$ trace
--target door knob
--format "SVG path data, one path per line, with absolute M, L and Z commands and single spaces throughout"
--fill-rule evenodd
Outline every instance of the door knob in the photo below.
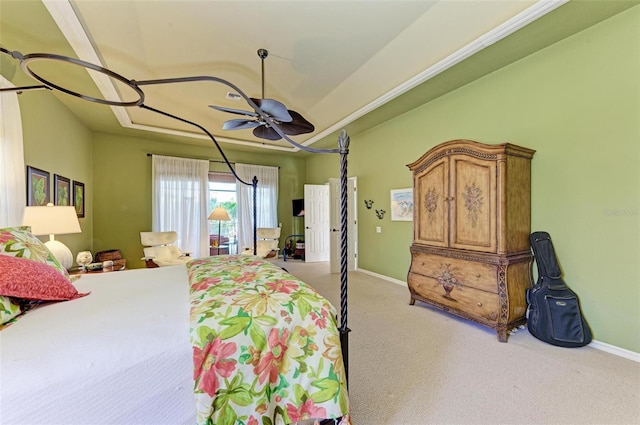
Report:
M 332 232 L 338 232 L 341 230 L 337 229 L 331 229 Z
M 310 229 L 310 227 L 306 226 L 305 229 Z

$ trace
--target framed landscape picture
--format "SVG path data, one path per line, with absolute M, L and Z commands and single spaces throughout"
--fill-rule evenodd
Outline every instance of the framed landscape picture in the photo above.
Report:
M 391 190 L 391 221 L 412 221 L 413 217 L 413 209 L 414 205 L 413 200 L 413 188 L 403 189 Z
M 85 187 L 83 183 L 77 181 L 73 181 L 73 204 L 76 210 L 77 216 L 81 218 L 85 216 Z
M 57 174 L 54 174 L 54 204 L 61 206 L 71 206 L 71 182 L 68 178 L 61 176 Z
M 27 165 L 27 206 L 46 206 L 50 201 L 50 174 L 47 172 Z

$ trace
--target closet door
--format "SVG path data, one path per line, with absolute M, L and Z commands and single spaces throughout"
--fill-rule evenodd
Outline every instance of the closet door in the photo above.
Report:
M 329 239 L 330 214 L 329 185 L 310 185 L 304 184 L 304 201 L 305 213 L 304 217 L 305 227 L 304 235 L 305 249 L 304 257 L 306 262 L 311 262 L 328 261 L 330 252 Z
M 451 155 L 450 160 L 450 191 L 451 195 L 449 202 L 451 210 L 450 235 L 450 248 L 463 249 L 491 253 L 495 253 L 497 249 L 497 234 L 496 225 L 497 221 L 496 204 L 496 160 L 485 160 L 466 155 Z

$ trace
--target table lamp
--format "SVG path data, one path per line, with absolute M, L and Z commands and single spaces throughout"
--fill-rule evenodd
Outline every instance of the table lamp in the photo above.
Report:
M 50 240 L 44 243 L 61 265 L 67 269 L 71 268 L 73 264 L 73 257 L 69 248 L 61 242 L 54 239 L 54 235 L 61 234 L 80 233 L 81 229 L 74 206 L 55 206 L 50 203 L 45 206 L 28 206 L 24 209 L 22 224 L 31 227 L 31 232 L 35 235 L 50 235 Z
M 220 243 L 221 221 L 229 221 L 230 219 L 229 215 L 226 209 L 222 206 L 218 206 L 212 211 L 208 218 L 210 220 L 216 220 L 219 222 L 218 237 L 218 241 L 217 254 L 220 255 Z

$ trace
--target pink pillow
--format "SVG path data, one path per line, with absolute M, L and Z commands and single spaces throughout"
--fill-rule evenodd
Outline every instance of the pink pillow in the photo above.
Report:
M 84 296 L 89 294 L 80 294 L 70 281 L 55 268 L 46 264 L 32 260 L 4 255 L 0 255 L 0 295 L 31 300 L 49 301 L 70 300 Z

